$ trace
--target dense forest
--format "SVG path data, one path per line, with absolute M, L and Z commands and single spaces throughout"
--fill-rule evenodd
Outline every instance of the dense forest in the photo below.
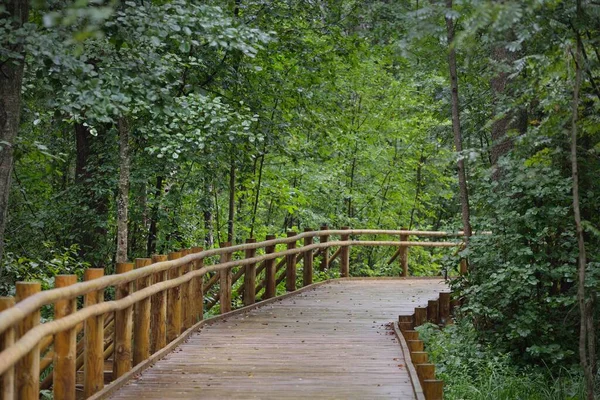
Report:
M 415 250 L 410 263 L 411 275 L 455 275 L 459 256 L 468 259 L 469 272 L 451 282 L 463 302 L 456 323 L 442 332 L 432 328 L 423 330 L 445 377 L 448 398 L 585 398 L 592 398 L 599 383 L 598 366 L 600 311 L 596 298 L 600 284 L 600 3 L 592 0 L 346 0 L 118 1 L 6 0 L 0 6 L 0 294 L 12 293 L 17 280 L 37 279 L 48 285 L 57 273 L 79 273 L 91 266 L 113 270 L 115 263 L 192 246 L 212 246 L 320 226 L 465 231 L 466 248 L 453 258 L 434 250 Z M 399 266 L 387 262 L 394 250 L 353 251 L 351 265 L 353 276 L 398 276 Z

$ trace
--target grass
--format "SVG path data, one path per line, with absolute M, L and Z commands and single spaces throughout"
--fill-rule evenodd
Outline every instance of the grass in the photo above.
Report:
M 431 358 L 436 365 L 436 376 L 445 382 L 444 398 L 452 400 L 511 400 L 520 399 L 543 400 L 573 400 L 586 398 L 583 376 L 579 369 L 561 367 L 552 369 L 545 367 L 523 367 L 515 365 L 508 355 L 500 354 L 478 342 L 474 329 L 466 321 L 455 325 L 448 326 L 442 331 L 430 324 L 417 328 Z

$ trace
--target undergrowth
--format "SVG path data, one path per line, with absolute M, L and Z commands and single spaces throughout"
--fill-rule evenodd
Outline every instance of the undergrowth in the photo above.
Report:
M 583 376 L 577 367 L 552 369 L 545 367 L 524 367 L 515 365 L 510 356 L 496 351 L 492 348 L 478 342 L 475 330 L 469 322 L 463 321 L 455 325 L 451 325 L 442 330 L 430 323 L 417 328 L 432 361 L 436 366 L 436 378 L 445 381 L 444 398 L 453 400 L 503 400 L 525 399 L 538 400 L 569 400 L 584 399 L 585 390 Z

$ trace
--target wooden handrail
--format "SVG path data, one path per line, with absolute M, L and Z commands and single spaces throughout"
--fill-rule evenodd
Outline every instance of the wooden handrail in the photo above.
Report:
M 261 242 L 244 244 L 222 248 L 211 249 L 187 255 L 178 259 L 159 262 L 126 273 L 115 275 L 108 275 L 100 278 L 58 289 L 52 289 L 40 292 L 25 299 L 9 309 L 0 313 L 0 334 L 43 306 L 54 303 L 59 300 L 65 300 L 88 294 L 106 287 L 129 283 L 153 274 L 174 268 L 178 268 L 190 263 L 207 257 L 251 249 L 255 249 L 272 245 L 287 244 L 308 237 L 327 235 L 398 235 L 402 234 L 429 237 L 461 237 L 462 232 L 455 233 L 439 231 L 375 230 L 363 229 L 352 229 L 350 230 L 327 230 L 303 232 L 291 237 L 269 240 Z M 456 243 L 444 246 L 438 246 L 440 242 L 407 242 L 363 241 L 351 241 L 350 245 L 367 246 L 418 246 L 451 247 L 456 245 Z M 331 247 L 332 243 L 345 244 L 345 242 L 327 242 L 326 246 L 320 247 Z

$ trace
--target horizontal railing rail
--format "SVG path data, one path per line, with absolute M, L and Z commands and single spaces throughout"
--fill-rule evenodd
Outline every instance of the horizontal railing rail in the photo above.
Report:
M 46 377 L 46 387 L 49 379 L 61 381 L 61 389 L 70 393 L 55 393 L 55 398 L 74 398 L 76 383 L 75 372 L 76 336 L 83 323 L 85 355 L 83 385 L 84 395 L 89 396 L 101 389 L 104 382 L 104 359 L 113 354 L 113 378 L 120 376 L 136 364 L 158 351 L 203 317 L 204 293 L 218 284 L 218 296 L 210 303 L 209 307 L 219 303 L 221 314 L 231 310 L 233 284 L 243 277 L 243 282 L 234 293 L 242 297 L 244 306 L 256 302 L 256 295 L 264 289 L 263 299 L 274 297 L 278 281 L 284 280 L 287 292 L 295 291 L 297 263 L 304 262 L 302 285 L 312 284 L 313 277 L 313 261 L 316 255 L 321 255 L 320 269 L 327 269 L 331 260 L 339 258 L 341 277 L 349 277 L 350 248 L 356 246 L 391 246 L 406 251 L 410 247 L 454 247 L 462 245 L 462 241 L 421 241 L 407 240 L 411 235 L 430 238 L 461 237 L 463 232 L 440 232 L 397 230 L 347 229 L 332 230 L 323 229 L 296 234 L 290 231 L 287 237 L 267 240 L 260 242 L 250 239 L 247 243 L 233 246 L 224 244 L 221 248 L 206 250 L 197 247 L 147 259 L 137 259 L 135 265 L 124 263 L 116 275 L 103 276 L 103 270 L 86 270 L 86 281 L 40 292 L 38 284 L 17 283 L 17 303 L 7 298 L 0 314 L 0 382 L 3 398 L 39 398 L 40 346 L 46 355 L 53 354 L 52 364 L 45 358 L 43 366 L 55 368 L 52 377 Z M 103 316 L 115 313 L 114 330 L 110 352 L 106 354 Z M 55 303 L 55 319 L 39 324 L 40 307 Z M 400 236 L 401 240 L 357 240 L 360 235 Z M 103 301 L 103 291 L 109 287 L 116 287 L 116 300 Z M 215 265 L 204 265 L 204 260 L 215 255 L 221 258 Z M 74 298 L 85 296 L 85 306 L 78 310 Z M 244 258 L 231 260 L 234 252 L 244 252 Z M 330 258 L 328 248 L 339 247 Z M 204 277 L 213 272 L 214 276 L 206 283 Z M 407 275 L 406 255 L 403 262 L 404 274 Z M 233 267 L 240 267 L 239 271 L 232 277 Z M 264 278 L 256 282 L 258 274 L 264 272 Z M 339 236 L 341 240 L 329 240 L 332 235 Z M 285 245 L 286 249 L 277 251 L 277 245 Z M 256 254 L 258 249 L 264 249 L 264 254 Z M 277 278 L 277 267 L 283 270 Z M 295 247 L 301 239 L 304 245 Z M 276 267 L 275 262 L 278 258 L 282 259 Z M 55 341 L 48 340 L 55 334 Z

